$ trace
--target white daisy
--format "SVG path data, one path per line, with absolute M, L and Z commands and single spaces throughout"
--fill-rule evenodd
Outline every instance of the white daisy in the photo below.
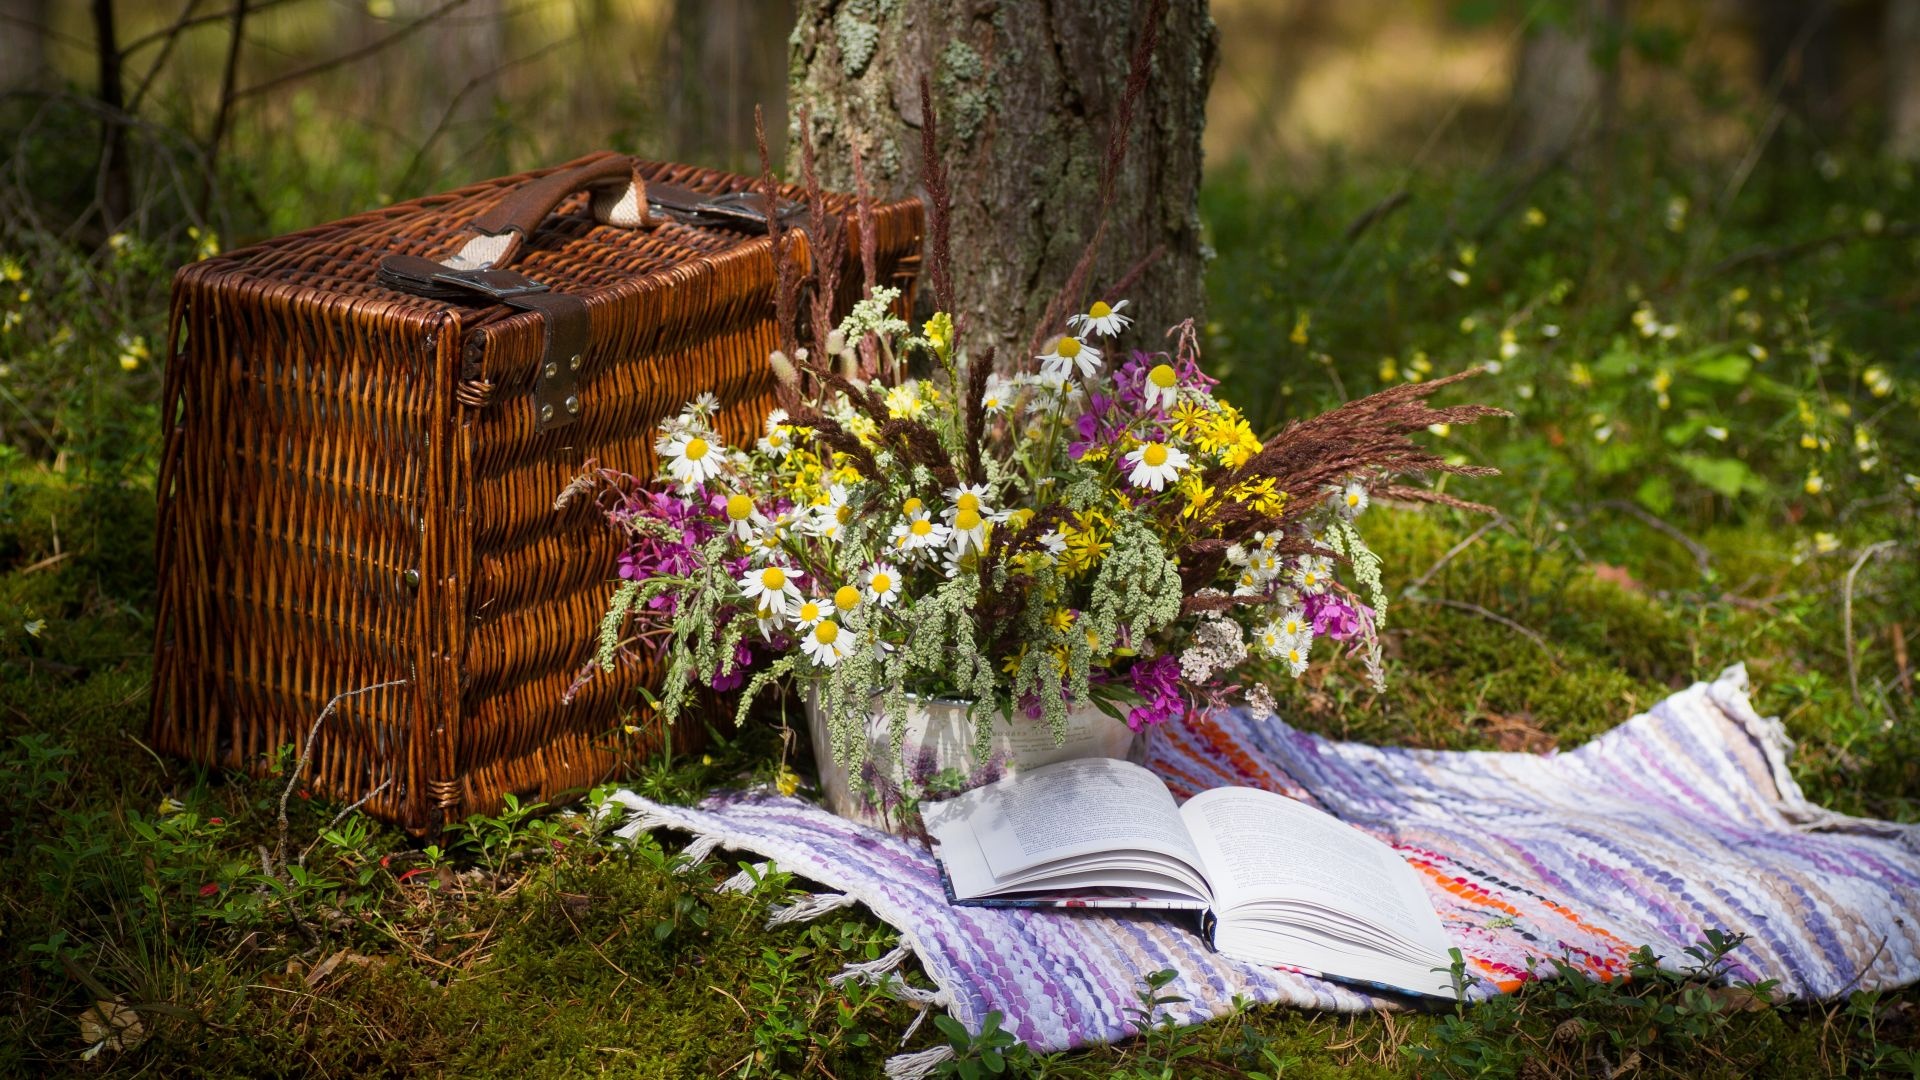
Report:
M 671 436 L 662 452 L 667 458 L 666 473 L 685 490 L 716 479 L 721 475 L 724 459 L 724 449 L 711 442 L 708 434 L 683 431 Z
M 1100 350 L 1071 335 L 1063 335 L 1054 344 L 1053 349 L 1036 358 L 1041 361 L 1043 374 L 1056 383 L 1064 382 L 1077 369 L 1082 379 L 1090 379 L 1098 372 L 1101 356 Z
M 796 523 L 794 513 L 788 511 L 769 517 L 763 514 L 755 521 L 752 534 L 746 543 L 750 557 L 757 563 L 768 563 L 782 556 L 785 542 Z
M 865 597 L 883 607 L 889 606 L 897 600 L 900 592 L 900 575 L 897 569 L 886 563 L 877 563 L 867 572 L 863 590 Z
M 985 552 L 989 525 L 985 516 L 981 513 L 976 499 L 972 506 L 962 506 L 957 508 L 950 527 L 950 538 L 955 555 L 963 555 L 968 551 Z
M 724 510 L 728 523 L 728 533 L 741 543 L 751 543 L 757 530 L 766 526 L 768 519 L 759 512 L 748 495 L 736 492 L 728 496 Z
M 1285 612 L 1271 624 L 1285 637 L 1289 639 L 1296 638 L 1304 634 L 1310 636 L 1312 632 L 1303 608 L 1295 607 Z
M 934 522 L 923 514 L 895 526 L 891 535 L 893 547 L 897 552 L 910 553 L 922 550 L 936 550 L 946 545 L 951 531 L 948 526 Z
M 1116 336 L 1133 322 L 1130 317 L 1118 314 L 1130 301 L 1123 299 L 1110 305 L 1104 301 L 1096 301 L 1085 314 L 1076 314 L 1068 319 L 1069 326 L 1082 331 L 1096 333 L 1109 338 Z
M 1131 469 L 1129 480 L 1135 487 L 1145 487 L 1156 492 L 1162 491 L 1166 485 L 1176 480 L 1180 470 L 1189 464 L 1189 457 L 1183 450 L 1157 442 L 1145 443 L 1126 454 L 1124 460 Z
M 1056 528 L 1042 535 L 1039 539 L 1040 546 L 1049 554 L 1057 558 L 1065 553 L 1067 546 L 1066 541 L 1062 533 Z
M 982 395 L 982 405 L 987 415 L 996 416 L 1004 413 L 1011 407 L 1015 386 L 1013 382 L 995 373 L 988 376 Z
M 785 410 L 776 408 L 770 411 L 766 423 L 766 434 L 758 440 L 757 446 L 762 453 L 784 460 L 794 450 L 793 429 L 787 425 L 788 415 Z
M 691 425 L 701 421 L 708 420 L 717 415 L 720 409 L 720 402 L 715 394 L 709 391 L 700 394 L 685 406 L 681 415 L 682 422 Z
M 1335 488 L 1335 504 L 1337 512 L 1349 519 L 1356 517 L 1366 510 L 1369 504 L 1369 494 L 1365 486 L 1356 481 L 1348 482 L 1343 488 Z
M 802 601 L 794 612 L 793 619 L 794 624 L 801 628 L 811 628 L 828 614 L 828 606 L 818 598 L 809 598 Z
M 1302 593 L 1308 595 L 1316 595 L 1326 590 L 1332 574 L 1332 561 L 1322 556 L 1302 556 L 1292 575 L 1292 583 Z
M 1256 630 L 1255 646 L 1262 655 L 1271 658 L 1278 658 L 1284 655 L 1291 642 L 1289 635 L 1283 633 L 1277 622 L 1269 622 Z
M 1177 398 L 1178 376 L 1175 370 L 1168 364 L 1160 364 L 1150 369 L 1143 385 L 1146 409 L 1151 410 L 1157 407 L 1171 408 Z
M 942 494 L 952 504 L 942 510 L 941 517 L 950 524 L 961 510 L 969 510 L 985 518 L 992 519 L 993 514 L 985 501 L 989 493 L 988 488 L 984 485 L 961 485 L 953 488 L 946 489 Z
M 858 607 L 862 600 L 861 590 L 856 586 L 850 584 L 839 587 L 833 594 L 833 603 L 836 610 L 841 614 L 850 613 Z
M 848 639 L 844 637 L 837 623 L 830 619 L 821 619 L 801 638 L 802 651 L 811 659 L 822 667 L 832 667 L 848 655 Z
M 743 595 L 783 620 L 802 603 L 797 583 L 805 577 L 804 573 L 791 567 L 772 565 L 756 571 L 750 571 L 737 580 Z
M 1312 642 L 1311 636 L 1294 640 L 1288 643 L 1281 657 L 1287 663 L 1290 673 L 1297 678 L 1304 673 L 1308 665 L 1308 655 Z
M 756 611 L 756 623 L 763 640 L 771 638 L 773 634 L 784 628 L 785 620 L 779 613 L 762 604 Z
M 844 485 L 834 484 L 828 487 L 827 501 L 814 507 L 814 514 L 811 529 L 814 534 L 829 540 L 839 540 L 846 527 L 854 519 L 854 509 L 849 500 L 849 494 Z

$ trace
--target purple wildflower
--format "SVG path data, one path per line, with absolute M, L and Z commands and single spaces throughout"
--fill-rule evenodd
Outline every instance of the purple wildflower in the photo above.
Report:
M 731 670 L 716 671 L 710 681 L 711 686 L 715 691 L 726 692 L 738 689 L 745 683 L 746 668 L 752 663 L 752 650 L 744 641 L 736 645 Z
M 1127 717 L 1128 726 L 1135 731 L 1178 718 L 1184 711 L 1184 701 L 1179 689 L 1180 668 L 1177 660 L 1170 654 L 1135 663 L 1130 672 L 1133 690 L 1144 699 L 1142 704 L 1130 710 Z
M 1332 593 L 1309 595 L 1304 601 L 1305 615 L 1311 623 L 1315 634 L 1342 642 L 1355 636 L 1360 632 L 1363 619 L 1370 619 L 1371 612 L 1363 613 L 1364 607 Z

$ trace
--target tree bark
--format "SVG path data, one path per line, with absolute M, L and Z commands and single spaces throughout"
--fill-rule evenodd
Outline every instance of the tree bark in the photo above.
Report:
M 663 36 L 663 92 L 668 143 L 677 158 L 753 174 L 759 170 L 752 117 L 755 105 L 761 105 L 769 118 L 784 115 L 787 96 L 786 47 L 793 22 L 788 0 L 674 0 L 669 31 Z M 769 147 L 779 169 L 782 146 Z
M 921 76 L 931 82 L 941 152 L 951 182 L 955 306 L 971 350 L 996 347 L 1003 367 L 1024 355 L 1030 337 L 1094 232 L 1102 156 L 1147 5 L 1120 0 L 801 0 L 792 44 L 790 100 L 809 109 L 823 184 L 851 191 L 853 148 L 858 147 L 876 196 L 896 197 L 916 192 L 920 174 Z M 1087 298 L 1120 299 L 1107 293 L 1137 260 L 1159 247 L 1165 252 L 1127 293 L 1139 324 L 1126 340 L 1130 345 L 1158 350 L 1167 327 L 1201 314 L 1204 261 L 1197 210 L 1205 104 L 1217 57 L 1217 35 L 1204 0 L 1173 0 L 1163 26 L 1150 82 L 1139 102 L 1115 206 Z M 790 129 L 789 166 L 799 160 L 797 122 Z
M 46 29 L 51 12 L 48 0 L 0 0 L 0 92 L 45 89 L 50 80 L 51 70 L 48 58 Z
M 1888 95 L 1888 152 L 1908 160 L 1920 160 L 1920 0 L 1889 0 L 1886 13 L 1885 48 Z
M 1522 162 L 1541 162 L 1569 153 L 1593 131 L 1609 129 L 1618 99 L 1618 46 L 1625 22 L 1625 0 L 1585 0 L 1570 20 L 1533 26 L 1521 39 L 1510 98 L 1513 123 L 1505 149 L 1508 159 Z

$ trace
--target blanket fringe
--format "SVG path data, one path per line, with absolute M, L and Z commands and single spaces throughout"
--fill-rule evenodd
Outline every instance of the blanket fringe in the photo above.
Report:
M 828 978 L 831 985 L 839 986 L 850 980 L 857 980 L 871 984 L 883 981 L 913 954 L 908 944 L 903 943 L 876 960 L 848 964 L 838 973 Z
M 914 1053 L 893 1056 L 886 1061 L 884 1069 L 887 1080 L 923 1080 L 934 1072 L 940 1064 L 954 1057 L 955 1053 L 951 1046 L 942 1045 Z
M 795 903 L 775 908 L 766 923 L 768 930 L 780 926 L 810 921 L 835 910 L 851 906 L 859 901 L 855 896 L 845 893 L 823 893 L 811 895 Z
M 704 863 L 709 856 L 722 845 L 722 838 L 717 834 L 706 834 L 698 837 L 681 852 L 685 858 L 675 869 L 674 873 L 685 873 Z
M 715 891 L 721 893 L 749 893 L 755 888 L 756 877 L 764 877 L 771 866 L 770 862 L 762 861 L 752 865 L 752 873 L 745 869 L 739 871 L 716 886 Z

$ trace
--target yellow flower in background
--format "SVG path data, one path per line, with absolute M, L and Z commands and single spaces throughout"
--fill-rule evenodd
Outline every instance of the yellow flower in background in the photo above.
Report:
M 1576 386 L 1583 388 L 1591 388 L 1593 384 L 1593 378 L 1590 368 L 1584 363 L 1576 362 L 1569 367 L 1569 380 Z
M 774 783 L 777 791 L 783 796 L 792 797 L 799 789 L 801 780 L 798 774 L 784 762 L 776 775 Z
M 1883 368 L 1877 366 L 1867 368 L 1862 374 L 1863 383 L 1872 395 L 1877 398 L 1884 398 L 1890 396 L 1894 389 L 1893 380 Z
M 150 353 L 144 338 L 139 336 L 123 337 L 120 342 L 121 348 L 119 363 L 123 370 L 130 372 L 139 368 L 144 361 L 150 359 Z
M 1299 314 L 1295 324 L 1289 336 L 1289 340 L 1296 346 L 1305 346 L 1310 341 L 1310 334 L 1311 312 L 1303 310 Z
M 887 389 L 885 396 L 885 405 L 891 418 L 898 419 L 916 419 L 925 411 L 926 405 L 916 388 L 916 384 L 910 382 L 893 386 Z
M 1824 479 L 1817 469 L 1810 472 L 1803 483 L 1803 489 L 1808 496 L 1819 495 L 1824 489 Z
M 1211 421 L 1213 415 L 1204 406 L 1192 400 L 1182 400 L 1170 411 L 1169 418 L 1173 434 L 1178 438 L 1191 441 L 1203 425 Z
M 1529 206 L 1524 213 L 1523 218 L 1524 225 L 1529 228 L 1539 228 L 1546 224 L 1547 218 L 1544 212 L 1536 206 Z
M 0 278 L 9 283 L 17 283 L 24 279 L 24 265 L 15 257 L 10 255 L 0 258 Z
M 940 359 L 944 362 L 950 359 L 953 340 L 954 328 L 951 315 L 946 312 L 937 312 L 923 325 L 923 333 Z
M 1186 502 L 1180 516 L 1184 519 L 1192 520 L 1201 516 L 1214 499 L 1215 488 L 1205 485 L 1199 470 L 1191 470 L 1182 476 L 1174 489 L 1185 498 Z
M 1830 532 L 1824 532 L 1815 533 L 1814 540 L 1814 546 L 1817 552 L 1825 554 L 1838 550 L 1841 545 L 1837 536 Z
M 1395 357 L 1388 356 L 1381 359 L 1378 369 L 1378 377 L 1381 382 L 1386 383 L 1392 382 L 1399 378 L 1399 369 Z

